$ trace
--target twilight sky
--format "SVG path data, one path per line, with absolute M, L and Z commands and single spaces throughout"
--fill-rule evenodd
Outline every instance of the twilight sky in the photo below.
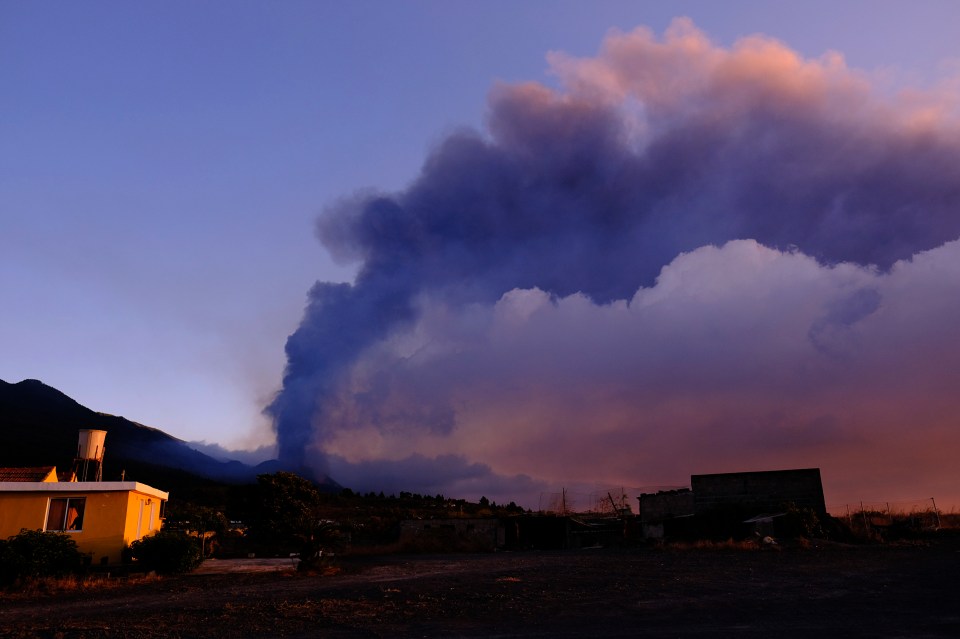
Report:
M 567 487 L 680 485 L 693 473 L 820 466 L 829 503 L 924 499 L 960 506 L 957 415 L 960 410 L 960 295 L 960 49 L 953 32 L 960 11 L 953 2 L 820 3 L 706 2 L 476 3 L 170 3 L 0 4 L 0 379 L 40 378 L 88 406 L 157 427 L 184 439 L 243 449 L 272 443 L 275 418 L 282 456 L 362 490 L 398 490 L 535 502 L 539 494 Z

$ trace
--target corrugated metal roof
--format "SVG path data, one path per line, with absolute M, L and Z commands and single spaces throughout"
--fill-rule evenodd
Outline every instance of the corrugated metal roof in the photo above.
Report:
M 54 474 L 52 481 L 57 481 L 56 476 L 56 466 L 46 466 L 44 467 L 12 468 L 0 468 L 0 482 L 38 482 L 51 481 L 50 476 L 52 472 Z

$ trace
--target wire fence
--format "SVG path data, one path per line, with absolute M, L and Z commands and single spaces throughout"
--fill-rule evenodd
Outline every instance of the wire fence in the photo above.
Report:
M 940 512 L 933 497 L 893 501 L 881 500 L 862 501 L 828 504 L 827 511 L 832 515 L 846 522 L 851 531 L 881 537 L 889 533 L 895 533 L 901 529 L 917 530 L 956 526 L 960 523 L 960 515 Z M 599 517 L 629 515 L 638 512 L 638 500 L 641 495 L 661 492 L 689 490 L 689 485 L 653 485 L 636 487 L 598 485 L 590 487 L 563 488 L 555 492 L 540 492 L 538 511 L 544 514 L 594 516 Z
M 667 491 L 690 490 L 689 485 L 653 485 L 634 487 L 600 485 L 587 489 L 564 489 L 554 492 L 540 492 L 538 510 L 546 514 L 582 514 L 611 515 L 635 512 L 641 495 Z M 923 515 L 937 516 L 943 514 L 938 508 L 934 498 L 920 498 L 908 500 L 880 500 L 834 503 L 827 505 L 827 511 L 833 516 L 848 520 L 865 513 L 872 517 L 884 516 L 896 518 Z
M 893 501 L 862 501 L 846 503 L 837 503 L 828 505 L 827 510 L 836 517 L 845 517 L 853 513 L 864 512 L 883 513 L 893 515 L 907 515 L 937 510 L 935 498 L 922 498 L 920 499 Z
M 854 503 L 830 504 L 827 509 L 830 514 L 844 520 L 853 529 L 879 530 L 907 526 L 914 528 L 940 528 L 943 523 L 942 513 L 938 508 L 934 498 L 919 498 L 921 499 L 890 501 L 862 501 Z

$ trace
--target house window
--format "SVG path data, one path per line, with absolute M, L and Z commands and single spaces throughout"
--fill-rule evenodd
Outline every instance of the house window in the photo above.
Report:
M 85 498 L 58 498 L 50 500 L 47 519 L 46 531 L 82 531 L 85 502 Z

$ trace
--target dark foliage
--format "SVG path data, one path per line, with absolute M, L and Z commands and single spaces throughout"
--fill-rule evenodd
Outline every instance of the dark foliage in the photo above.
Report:
M 224 513 L 217 509 L 188 502 L 174 501 L 168 506 L 163 529 L 170 531 L 180 531 L 188 533 L 194 533 L 200 537 L 203 556 L 212 554 L 218 539 L 222 539 L 229 530 L 229 522 Z M 212 538 L 208 544 L 207 540 L 212 532 Z
M 311 569 L 317 566 L 324 552 L 339 551 L 345 543 L 345 536 L 339 524 L 326 517 L 322 494 L 313 483 L 293 473 L 280 472 L 258 476 L 258 494 L 249 530 L 252 539 L 269 552 L 276 554 L 290 552 L 298 553 L 301 560 L 298 566 L 302 569 Z
M 136 564 L 138 568 L 147 571 L 154 571 L 158 574 L 174 574 L 190 572 L 202 563 L 201 547 L 197 539 L 178 531 L 161 531 L 156 534 L 133 542 L 125 554 L 126 559 Z
M 296 546 L 312 529 L 321 517 L 320 508 L 321 498 L 319 492 L 311 482 L 295 474 L 283 472 L 258 476 L 258 489 L 249 529 L 251 536 L 263 542 L 271 541 L 282 547 Z
M 60 533 L 23 530 L 18 535 L 0 541 L 0 584 L 9 585 L 24 579 L 75 575 L 83 573 L 89 564 L 90 558 L 78 550 L 76 543 L 68 534 Z

